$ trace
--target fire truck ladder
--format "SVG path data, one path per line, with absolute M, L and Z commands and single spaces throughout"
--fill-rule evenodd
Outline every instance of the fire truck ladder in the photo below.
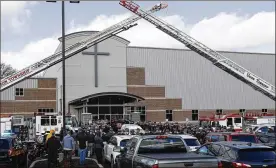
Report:
M 148 14 L 140 8 L 137 8 L 137 10 L 133 10 L 138 5 L 131 1 L 126 2 L 121 0 L 120 5 L 126 8 L 149 22 L 154 25 L 159 29 L 185 45 L 190 49 L 209 60 L 216 66 L 220 68 L 238 79 L 244 82 L 252 87 L 256 90 L 262 93 L 275 101 L 275 87 L 271 84 L 249 71 L 244 68 L 233 61 L 225 57 L 219 53 L 209 48 L 203 44 L 194 39 L 180 30 L 160 19 L 155 16 Z
M 140 16 L 135 15 L 122 21 L 112 26 L 94 34 L 77 43 L 70 46 L 65 49 L 65 59 L 69 58 L 75 55 L 76 54 L 81 52 L 92 46 L 113 36 L 129 29 L 137 25 L 137 24 L 130 25 L 142 18 L 138 17 Z M 27 67 L 1 80 L 0 87 L 1 85 L 1 92 L 18 83 L 25 79 L 33 76 L 37 74 L 62 61 L 62 52 L 60 51 L 46 58 Z M 151 9 L 143 13 L 147 14 L 154 13 L 164 8 L 151 8 Z

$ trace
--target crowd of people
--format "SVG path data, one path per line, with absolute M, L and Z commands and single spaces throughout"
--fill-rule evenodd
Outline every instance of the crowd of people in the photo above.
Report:
M 140 129 L 130 132 L 122 132 L 119 127 L 124 123 L 113 120 L 111 122 L 104 120 L 98 120 L 100 121 L 95 121 L 91 124 L 87 124 L 82 127 L 77 131 L 67 130 L 65 136 L 63 136 L 63 132 L 60 132 L 60 136 L 58 139 L 55 135 L 55 131 L 52 129 L 46 138 L 46 146 L 48 154 L 48 159 L 49 167 L 51 167 L 51 164 L 57 164 L 57 157 L 59 150 L 57 149 L 62 149 L 65 158 L 71 159 L 73 155 L 80 157 L 79 164 L 83 165 L 86 157 L 92 157 L 95 155 L 99 163 L 102 163 L 103 159 L 102 153 L 104 145 L 103 141 L 104 142 L 108 142 L 111 137 L 116 134 L 120 135 L 121 134 L 130 134 L 134 135 L 141 134 Z M 215 131 L 214 128 L 210 126 L 201 126 L 193 124 L 180 123 L 142 122 L 134 123 L 139 126 L 145 131 L 144 134 L 189 134 L 195 136 L 202 144 L 205 140 L 205 137 L 207 133 Z M 224 127 L 216 126 L 216 131 L 234 131 L 233 128 L 227 129 Z

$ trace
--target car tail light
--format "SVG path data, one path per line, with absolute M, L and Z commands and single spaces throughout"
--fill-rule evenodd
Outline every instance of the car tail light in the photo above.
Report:
M 164 136 L 160 135 L 161 136 L 156 136 L 156 139 L 164 139 L 168 138 L 168 136 Z
M 8 151 L 8 155 L 11 156 L 13 151 L 14 150 L 10 149 Z
M 152 168 L 159 168 L 158 164 L 154 164 L 153 166 L 152 164 Z
M 218 164 L 218 168 L 223 168 L 223 165 L 219 160 Z
M 234 168 L 250 168 L 251 166 L 247 164 L 234 162 L 232 163 Z

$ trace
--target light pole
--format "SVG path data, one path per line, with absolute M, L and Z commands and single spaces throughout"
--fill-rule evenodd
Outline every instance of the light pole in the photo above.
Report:
M 65 10 L 64 1 L 62 0 L 62 31 L 62 87 L 62 110 L 63 126 L 63 135 L 65 136 L 66 127 L 65 124 L 65 117 L 66 113 L 65 110 L 66 106 L 65 95 L 66 89 L 65 84 Z M 78 3 L 81 1 L 70 1 L 70 3 Z M 45 1 L 48 2 L 58 2 L 56 1 Z

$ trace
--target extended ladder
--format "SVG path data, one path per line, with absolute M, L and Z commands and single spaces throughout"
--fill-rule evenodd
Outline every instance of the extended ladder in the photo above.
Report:
M 94 45 L 115 35 L 122 32 L 127 30 L 132 27 L 138 25 L 136 24 L 130 25 L 133 23 L 140 19 L 142 19 L 138 16 L 135 15 L 122 21 L 112 26 L 94 34 L 75 44 L 70 46 L 65 49 L 65 59 L 66 59 L 75 55 L 76 54 L 81 52 Z M 31 77 L 35 75 L 62 61 L 62 51 L 60 51 L 50 56 L 19 71 L 1 80 L 0 87 L 1 85 L 1 92 L 27 78 Z M 151 8 L 151 9 L 143 13 L 147 14 L 154 13 L 164 8 Z M 138 8 L 140 7 L 138 6 L 134 6 Z
M 211 61 L 214 65 L 218 67 L 227 72 L 233 76 L 249 85 L 275 101 L 275 87 L 271 84 L 249 71 L 244 68 L 233 61 L 225 57 L 219 53 L 209 48 L 203 44 L 194 39 L 180 30 L 160 19 L 155 16 L 148 14 L 140 8 L 133 10 L 138 5 L 131 1 L 120 3 L 121 5 L 149 22 L 165 33 L 169 35 L 182 43 L 192 50 Z M 131 8 L 128 6 L 132 6 Z

